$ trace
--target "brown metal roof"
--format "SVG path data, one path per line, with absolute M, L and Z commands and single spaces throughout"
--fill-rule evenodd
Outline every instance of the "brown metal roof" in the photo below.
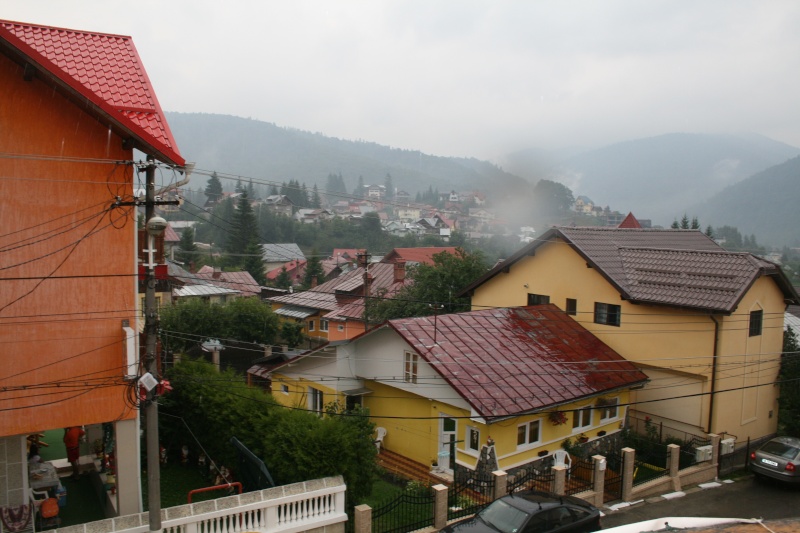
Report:
M 470 293 L 479 286 L 526 256 L 533 255 L 538 247 L 558 239 L 567 243 L 618 290 L 623 298 L 634 302 L 685 307 L 728 313 L 733 311 L 744 294 L 758 277 L 764 275 L 771 275 L 789 300 L 798 302 L 798 296 L 778 266 L 748 253 L 728 252 L 699 230 L 586 227 L 555 227 L 496 266 L 464 290 L 462 294 Z
M 387 325 L 393 329 L 457 391 L 473 408 L 478 415 L 485 418 L 500 418 L 548 409 L 580 399 L 640 384 L 648 377 L 553 304 L 539 306 L 483 310 L 456 314 L 390 320 Z

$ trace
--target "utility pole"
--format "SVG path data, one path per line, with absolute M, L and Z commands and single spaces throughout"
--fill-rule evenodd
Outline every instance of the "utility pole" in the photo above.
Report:
M 159 217 L 155 217 L 155 162 L 152 156 L 147 156 L 145 211 L 147 242 L 147 261 L 145 276 L 145 303 L 146 369 L 153 377 L 158 378 L 156 351 L 158 321 L 155 291 L 155 238 L 159 233 L 163 233 L 164 228 L 159 232 Z M 158 407 L 155 387 L 147 393 L 147 401 L 145 410 L 146 424 L 146 445 L 148 492 L 149 526 L 151 532 L 161 532 L 160 469 L 158 424 Z
M 145 194 L 145 229 L 147 244 L 144 250 L 144 271 L 145 293 L 144 311 L 145 319 L 144 330 L 146 338 L 145 343 L 146 349 L 144 367 L 146 374 L 140 377 L 139 386 L 146 389 L 144 414 L 145 418 L 149 521 L 150 532 L 161 532 L 160 463 L 158 424 L 158 407 L 157 402 L 160 379 L 157 356 L 158 312 L 156 301 L 156 238 L 163 234 L 168 224 L 163 218 L 155 215 L 155 205 L 180 205 L 178 200 L 156 200 L 155 183 L 156 163 L 153 156 L 148 155 L 144 168 L 146 185 Z M 141 206 L 140 200 L 122 201 L 118 196 L 114 206 Z M 194 165 L 184 167 L 187 182 Z M 149 377 L 142 381 L 141 377 Z

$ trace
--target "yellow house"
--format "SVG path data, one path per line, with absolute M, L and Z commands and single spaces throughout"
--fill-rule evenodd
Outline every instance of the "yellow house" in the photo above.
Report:
M 549 302 L 558 306 L 615 351 L 638 366 L 651 379 L 644 389 L 634 393 L 632 411 L 693 432 L 713 432 L 740 440 L 769 434 L 777 430 L 778 388 L 775 384 L 782 349 L 783 319 L 786 303 L 797 303 L 799 298 L 778 265 L 750 254 L 727 252 L 699 230 L 641 229 L 629 215 L 630 228 L 601 228 L 555 227 L 502 262 L 463 291 L 472 296 L 473 310 Z
M 520 466 L 558 450 L 565 438 L 592 439 L 621 430 L 631 387 L 643 387 L 646 376 L 552 304 L 510 309 L 494 309 L 447 315 L 392 320 L 349 341 L 333 343 L 289 361 L 271 370 L 272 394 L 285 405 L 321 413 L 330 402 L 367 407 L 375 424 L 388 430 L 383 445 L 390 450 L 423 464 L 436 464 L 442 471 L 451 471 L 456 461 L 467 468 L 476 468 L 482 446 L 493 441 L 499 468 Z

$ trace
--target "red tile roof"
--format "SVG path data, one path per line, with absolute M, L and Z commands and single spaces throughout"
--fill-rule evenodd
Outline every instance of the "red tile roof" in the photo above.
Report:
M 465 289 L 461 294 L 466 294 L 513 265 L 523 258 L 534 254 L 536 249 L 555 239 L 562 239 L 619 291 L 622 298 L 634 302 L 699 309 L 706 311 L 729 313 L 735 309 L 744 294 L 758 277 L 765 275 L 771 276 L 790 301 L 799 302 L 800 298 L 778 265 L 748 253 L 728 252 L 700 231 L 672 229 L 635 229 L 596 227 L 555 227 L 499 264 Z
M 395 248 L 386 255 L 382 261 L 384 263 L 392 263 L 402 261 L 417 263 L 421 263 L 433 265 L 433 256 L 439 253 L 445 252 L 455 254 L 456 252 L 456 247 L 419 247 L 415 248 Z
M 51 27 L 0 20 L 0 45 L 9 45 L 20 59 L 36 68 L 40 77 L 50 81 L 80 102 L 88 102 L 92 110 L 102 120 L 109 120 L 124 138 L 134 137 L 138 148 L 166 163 L 182 166 L 186 163 L 181 156 L 131 37 Z
M 479 416 L 486 418 L 499 418 L 550 409 L 560 405 L 644 383 L 648 377 L 554 305 L 484 310 L 455 314 L 391 320 L 387 323 L 467 401 Z

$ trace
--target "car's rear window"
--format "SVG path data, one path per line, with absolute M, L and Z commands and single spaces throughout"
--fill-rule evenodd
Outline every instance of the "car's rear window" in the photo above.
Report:
M 793 459 L 797 457 L 798 453 L 800 453 L 800 448 L 783 443 L 774 441 L 770 441 L 761 448 L 761 451 L 787 459 Z

